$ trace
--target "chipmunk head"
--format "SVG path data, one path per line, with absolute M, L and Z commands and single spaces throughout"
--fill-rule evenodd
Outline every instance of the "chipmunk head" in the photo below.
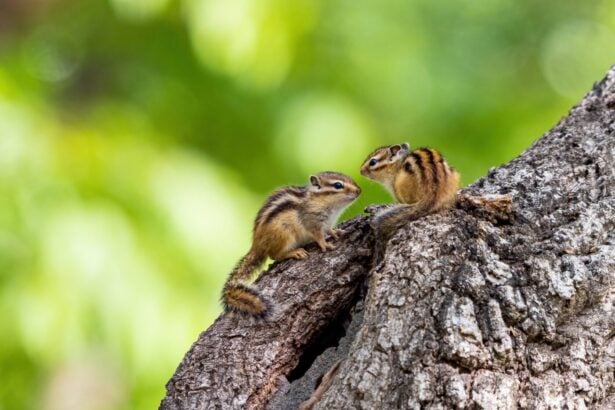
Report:
M 308 187 L 308 191 L 312 196 L 322 198 L 323 202 L 331 204 L 338 203 L 342 206 L 348 205 L 356 199 L 360 195 L 361 191 L 360 187 L 356 184 L 354 180 L 348 176 L 340 173 L 327 171 L 310 176 L 310 183 Z
M 370 179 L 382 182 L 392 178 L 393 174 L 397 171 L 397 167 L 401 164 L 401 160 L 407 156 L 409 152 L 409 144 L 403 143 L 378 148 L 371 153 L 369 155 L 363 163 L 360 169 L 362 175 Z

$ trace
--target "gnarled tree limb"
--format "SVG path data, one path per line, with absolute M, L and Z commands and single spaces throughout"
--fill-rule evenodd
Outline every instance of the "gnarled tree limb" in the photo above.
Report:
M 256 283 L 263 293 L 278 304 L 277 314 L 271 322 L 257 323 L 223 314 L 194 344 L 167 385 L 167 395 L 161 405 L 162 409 L 253 408 L 294 408 L 309 397 L 317 379 L 339 360 L 343 361 L 330 386 L 314 407 L 322 409 L 482 408 L 607 408 L 615 399 L 615 66 L 569 115 L 519 157 L 466 188 L 456 208 L 409 223 L 391 238 L 374 268 L 375 242 L 366 216 L 344 223 L 345 233 L 337 250 L 323 254 L 313 248 L 307 261 L 277 263 Z M 511 195 L 514 219 L 501 217 L 467 197 L 479 197 L 491 194 Z

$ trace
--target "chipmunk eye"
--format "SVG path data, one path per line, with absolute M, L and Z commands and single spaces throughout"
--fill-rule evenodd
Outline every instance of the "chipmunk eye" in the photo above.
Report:
M 345 186 L 340 182 L 335 182 L 333 185 L 334 188 L 339 190 L 340 189 L 341 189 Z
M 372 158 L 369 163 L 369 166 L 373 167 L 374 166 L 377 164 L 378 160 L 376 158 Z

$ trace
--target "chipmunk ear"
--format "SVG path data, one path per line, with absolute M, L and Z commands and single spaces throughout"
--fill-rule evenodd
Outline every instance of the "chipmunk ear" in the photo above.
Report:
M 321 182 L 319 177 L 315 175 L 311 175 L 310 177 L 310 181 L 311 185 L 312 185 L 318 188 L 321 188 Z
M 409 151 L 409 144 L 407 143 L 401 143 L 403 144 L 398 144 L 390 146 L 389 148 L 390 156 L 393 157 L 399 153 L 400 151 L 404 151 L 405 152 Z
M 402 149 L 402 145 L 397 144 L 389 147 L 390 156 L 393 157 Z

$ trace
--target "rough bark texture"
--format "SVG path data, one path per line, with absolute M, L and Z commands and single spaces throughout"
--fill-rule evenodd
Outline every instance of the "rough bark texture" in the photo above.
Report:
M 312 248 L 308 261 L 276 263 L 258 282 L 258 287 L 278 305 L 278 313 L 272 322 L 260 323 L 223 315 L 192 346 L 169 383 L 161 409 L 251 408 L 294 409 L 312 393 L 319 377 L 340 359 L 344 360 L 330 387 L 315 407 L 321 409 L 490 408 L 615 408 L 615 67 L 562 121 L 518 158 L 490 173 L 463 191 L 467 195 L 507 194 L 513 197 L 514 219 L 498 218 L 462 200 L 455 209 L 408 223 L 387 242 L 374 268 L 375 242 L 366 216 L 345 223 L 346 232 L 337 251 L 324 254 Z

